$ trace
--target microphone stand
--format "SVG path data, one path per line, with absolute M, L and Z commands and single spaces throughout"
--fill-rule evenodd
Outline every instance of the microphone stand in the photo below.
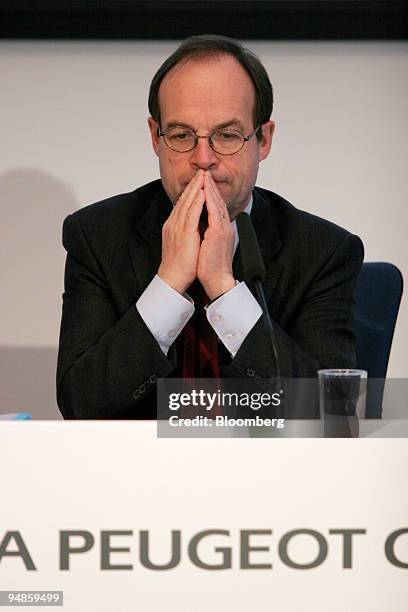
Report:
M 253 281 L 258 301 L 259 302 L 263 312 L 263 321 L 269 337 L 276 368 L 276 380 L 275 384 L 277 392 L 283 397 L 284 393 L 283 387 L 281 381 L 280 368 L 275 336 L 275 331 L 270 316 L 261 280 Z
M 268 308 L 262 283 L 265 278 L 265 268 L 258 241 L 249 215 L 245 213 L 240 213 L 236 218 L 240 242 L 241 258 L 245 277 L 248 282 L 254 285 L 256 293 L 257 299 L 263 311 L 263 320 L 270 342 L 275 363 L 276 371 L 275 388 L 282 400 L 284 396 L 284 391 L 281 379 L 279 359 L 275 336 L 275 331 L 270 317 Z

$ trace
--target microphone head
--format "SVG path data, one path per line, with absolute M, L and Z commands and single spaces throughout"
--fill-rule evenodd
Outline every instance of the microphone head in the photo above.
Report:
M 265 267 L 262 255 L 260 251 L 259 245 L 253 225 L 250 216 L 245 213 L 240 213 L 236 218 L 239 238 L 239 242 L 241 258 L 245 279 L 251 283 L 259 281 L 263 282 L 265 278 Z

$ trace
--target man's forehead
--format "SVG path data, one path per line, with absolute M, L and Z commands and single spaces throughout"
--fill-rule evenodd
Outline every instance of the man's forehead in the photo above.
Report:
M 235 58 L 228 56 L 217 57 L 198 60 L 189 60 L 175 66 L 164 78 L 159 90 L 159 100 L 161 116 L 166 116 L 166 123 L 172 123 L 182 121 L 184 125 L 189 121 L 204 113 L 209 124 L 215 127 L 228 121 L 235 120 L 242 124 L 247 122 L 247 115 L 252 113 L 255 97 L 254 87 L 248 74 Z

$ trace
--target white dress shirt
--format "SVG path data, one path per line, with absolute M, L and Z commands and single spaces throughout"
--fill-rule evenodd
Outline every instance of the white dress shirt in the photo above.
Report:
M 156 275 L 136 303 L 136 308 L 165 355 L 195 311 L 194 303 L 187 293 L 180 294 Z M 208 321 L 231 355 L 235 356 L 244 340 L 262 314 L 262 309 L 244 282 L 237 282 L 236 286 L 213 301 L 210 305 L 205 307 Z M 235 236 L 234 255 L 238 245 L 239 239 L 236 221 L 232 221 Z M 244 212 L 250 214 L 252 207 L 252 196 Z

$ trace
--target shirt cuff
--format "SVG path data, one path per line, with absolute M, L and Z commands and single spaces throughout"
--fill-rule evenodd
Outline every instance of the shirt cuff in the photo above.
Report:
M 136 307 L 144 322 L 158 343 L 163 352 L 166 356 L 171 345 L 176 339 L 194 312 L 194 306 L 191 299 L 187 294 L 181 295 L 160 278 L 156 275 L 136 303 Z
M 207 319 L 225 346 L 231 354 L 234 357 L 248 334 L 262 315 L 262 310 L 257 301 L 244 282 L 241 282 L 206 307 L 207 315 Z

